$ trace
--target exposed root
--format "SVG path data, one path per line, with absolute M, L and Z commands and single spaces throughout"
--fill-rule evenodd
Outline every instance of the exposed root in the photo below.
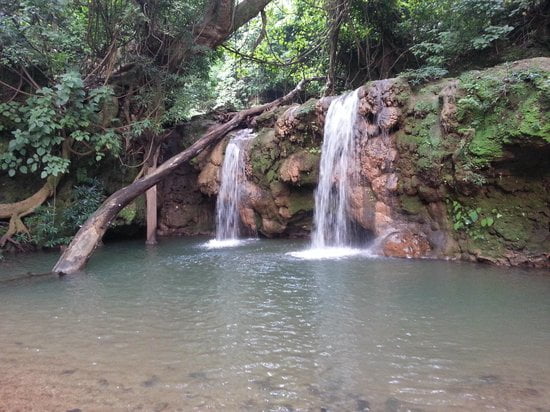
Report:
M 13 203 L 0 204 L 0 219 L 9 219 L 8 231 L 0 238 L 0 247 L 4 247 L 9 241 L 20 248 L 20 244 L 11 238 L 18 233 L 24 233 L 29 234 L 29 230 L 22 221 L 22 218 L 32 213 L 52 195 L 56 185 L 56 178 L 50 177 L 41 189 L 31 196 L 21 201 Z

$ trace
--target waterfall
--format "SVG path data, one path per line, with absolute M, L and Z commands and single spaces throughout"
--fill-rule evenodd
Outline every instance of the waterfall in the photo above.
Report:
M 312 248 L 316 249 L 328 247 L 344 248 L 350 246 L 350 220 L 348 214 L 351 180 L 356 169 L 357 153 L 355 138 L 358 105 L 359 103 L 358 90 L 337 98 L 330 104 L 326 117 L 324 129 L 324 138 L 321 154 L 319 181 L 315 196 L 314 231 L 312 237 Z
M 252 133 L 252 129 L 244 129 L 237 132 L 231 139 L 226 148 L 225 155 L 221 171 L 221 182 L 216 204 L 216 236 L 215 240 L 209 242 L 209 246 L 218 247 L 237 245 L 240 233 L 241 220 L 239 212 L 239 208 L 242 198 L 243 183 L 246 179 L 245 172 L 245 155 L 248 144 L 256 135 Z
M 370 251 L 351 248 L 352 241 L 351 224 L 351 219 L 349 215 L 351 190 L 358 177 L 359 150 L 356 133 L 357 129 L 359 102 L 359 89 L 345 95 L 335 98 L 331 103 L 326 115 L 324 129 L 324 138 L 321 150 L 319 180 L 315 195 L 314 229 L 312 235 L 312 242 L 309 250 L 288 253 L 295 257 L 306 259 L 336 258 L 358 254 L 370 254 Z

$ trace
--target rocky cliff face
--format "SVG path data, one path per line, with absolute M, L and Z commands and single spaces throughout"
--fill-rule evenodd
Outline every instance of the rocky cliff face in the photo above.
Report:
M 445 79 L 414 90 L 401 78 L 372 82 L 361 88 L 358 133 L 360 156 L 350 210 L 357 227 L 367 236 L 377 237 L 380 253 L 388 256 L 458 258 L 514 265 L 550 267 L 550 97 L 550 58 L 536 58 L 477 72 L 469 72 L 456 79 Z M 309 235 L 312 223 L 313 193 L 317 181 L 324 116 L 332 98 L 325 98 L 278 109 L 257 118 L 254 125 L 257 135 L 248 153 L 246 195 L 240 212 L 243 221 L 250 230 L 268 237 L 283 236 L 292 237 Z M 161 233 L 200 234 L 213 229 L 213 207 L 219 186 L 219 174 L 227 139 L 199 158 L 195 164 L 163 184 L 161 190 Z

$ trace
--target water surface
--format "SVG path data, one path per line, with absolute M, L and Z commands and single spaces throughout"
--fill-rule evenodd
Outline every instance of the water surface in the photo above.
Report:
M 550 406 L 550 278 L 539 272 L 442 261 L 382 259 L 359 255 L 337 260 L 302 260 L 286 253 L 306 249 L 307 242 L 259 240 L 228 249 L 205 249 L 206 239 L 172 239 L 150 248 L 136 242 L 110 244 L 96 253 L 85 273 L 61 279 L 46 278 L 0 283 L 0 411 L 22 407 L 40 410 L 214 410 L 335 411 L 372 410 L 391 411 L 415 408 L 426 410 L 532 410 Z M 7 263 L 0 264 L 0 280 L 30 271 L 45 272 L 56 260 L 54 253 L 10 257 Z

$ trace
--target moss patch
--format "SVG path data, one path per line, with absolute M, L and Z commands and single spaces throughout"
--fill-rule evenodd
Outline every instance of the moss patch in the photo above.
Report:
M 425 212 L 425 206 L 423 202 L 416 196 L 407 196 L 405 195 L 400 197 L 401 207 L 404 212 L 411 215 L 417 215 Z
M 294 215 L 299 212 L 309 212 L 313 211 L 314 205 L 314 200 L 313 191 L 301 190 L 299 191 L 292 191 L 289 196 L 288 208 L 291 215 Z

